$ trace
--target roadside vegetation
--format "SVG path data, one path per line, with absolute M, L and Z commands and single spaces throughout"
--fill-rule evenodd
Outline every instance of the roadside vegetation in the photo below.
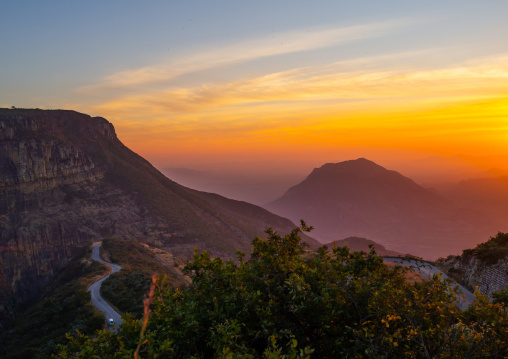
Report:
M 48 358 L 55 353 L 58 345 L 66 342 L 65 333 L 78 331 L 88 336 L 97 330 L 104 327 L 104 316 L 94 308 L 90 301 L 90 294 L 87 289 L 97 278 L 108 273 L 108 268 L 99 263 L 91 260 L 91 250 L 88 249 L 81 254 L 74 258 L 62 272 L 57 275 L 52 284 L 52 290 L 41 300 L 28 307 L 16 320 L 12 327 L 0 336 L 0 356 L 7 359 Z
M 268 229 L 268 239 L 254 238 L 250 261 L 240 251 L 236 262 L 211 258 L 207 252 L 197 253 L 187 269 L 193 276 L 193 284 L 185 288 L 175 288 L 165 276 L 159 277 L 150 289 L 150 296 L 146 299 L 144 317 L 140 321 L 128 315 L 117 333 L 99 331 L 93 336 L 82 334 L 70 335 L 68 343 L 60 348 L 59 358 L 261 358 L 502 358 L 508 355 L 508 318 L 501 304 L 491 303 L 479 293 L 478 301 L 463 313 L 454 305 L 458 289 L 436 275 L 428 281 L 407 281 L 404 277 L 406 270 L 399 266 L 387 267 L 372 249 L 371 253 L 352 252 L 346 247 L 336 247 L 330 254 L 324 247 L 314 256 L 305 255 L 300 233 L 311 229 L 303 223 L 284 237 Z
M 463 255 L 473 255 L 479 259 L 483 262 L 488 265 L 492 265 L 503 259 L 508 257 L 508 233 L 497 232 L 499 233 L 494 237 L 492 237 L 486 242 L 478 244 L 474 249 L 467 249 L 463 251 Z
M 504 280 L 496 280 L 495 283 L 490 284 L 493 273 L 500 273 L 501 279 L 508 263 L 508 233 L 498 232 L 496 236 L 491 237 L 488 241 L 478 244 L 475 248 L 463 250 L 462 255 L 451 255 L 446 258 L 440 258 L 435 262 L 441 269 L 445 273 L 459 283 L 463 285 L 471 291 L 478 287 L 494 299 L 499 296 L 503 296 L 502 293 L 497 294 L 491 290 L 505 291 L 508 289 L 500 287 Z
M 102 254 L 104 258 L 111 262 L 122 266 L 122 270 L 111 275 L 107 280 L 103 282 L 101 289 L 102 295 L 122 313 L 130 313 L 136 318 L 141 318 L 143 311 L 143 301 L 149 289 L 153 274 L 166 275 L 170 284 L 175 287 L 181 287 L 187 284 L 174 273 L 175 268 L 171 269 L 161 263 L 150 249 L 136 241 L 132 240 L 114 239 L 105 239 L 102 244 Z

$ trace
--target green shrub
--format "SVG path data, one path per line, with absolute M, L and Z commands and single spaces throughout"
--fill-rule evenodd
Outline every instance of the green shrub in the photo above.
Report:
M 463 255 L 474 255 L 483 262 L 488 265 L 492 265 L 497 263 L 500 259 L 508 258 L 508 234 L 506 233 L 499 232 L 495 237 L 491 237 L 487 242 L 482 243 L 478 245 L 473 249 L 467 249 L 463 251 Z
M 101 289 L 103 295 L 109 302 L 113 303 L 121 312 L 133 314 L 136 318 L 141 318 L 143 311 L 143 300 L 150 287 L 151 279 L 151 274 L 147 272 L 139 270 L 133 270 L 125 271 L 123 270 L 119 272 L 112 274 L 108 279 L 103 282 Z
M 52 291 L 41 300 L 30 307 L 18 317 L 14 326 L 1 337 L 4 343 L 0 349 L 2 358 L 10 359 L 19 358 L 49 358 L 51 354 L 56 352 L 58 345 L 66 342 L 65 335 L 69 332 L 79 331 L 86 334 L 91 334 L 104 326 L 104 319 L 101 313 L 96 310 L 91 303 L 87 287 L 91 282 L 94 275 L 105 273 L 106 268 L 101 264 L 90 259 L 91 250 L 87 250 L 75 257 L 63 271 L 57 274 L 51 285 Z
M 145 322 L 127 318 L 116 334 L 102 331 L 94 338 L 82 335 L 71 338 L 69 343 L 61 348 L 60 358 L 131 358 L 138 349 L 142 358 L 367 358 L 462 358 L 467 357 L 500 358 L 508 355 L 508 318 L 500 305 L 490 303 L 478 293 L 479 301 L 466 312 L 460 312 L 455 305 L 457 290 L 450 287 L 450 282 L 437 276 L 420 283 L 405 282 L 403 267 L 388 268 L 373 250 L 368 254 L 352 252 L 346 247 L 337 247 L 330 253 L 323 248 L 314 256 L 305 256 L 299 232 L 311 229 L 303 224 L 284 237 L 268 229 L 268 239 L 254 238 L 251 259 L 245 262 L 243 253 L 239 252 L 237 262 L 213 259 L 205 252 L 197 253 L 186 269 L 193 274 L 193 285 L 181 290 L 172 288 L 164 277 L 158 280 L 152 298 L 151 313 Z

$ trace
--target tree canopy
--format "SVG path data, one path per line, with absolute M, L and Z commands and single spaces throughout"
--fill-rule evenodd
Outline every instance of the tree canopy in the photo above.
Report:
M 145 318 L 139 321 L 128 315 L 117 333 L 99 331 L 94 338 L 77 333 L 69 335 L 69 343 L 62 347 L 58 358 L 261 358 L 500 358 L 508 355 L 508 318 L 501 304 L 492 304 L 478 292 L 478 301 L 463 313 L 455 305 L 457 289 L 438 275 L 426 281 L 409 282 L 405 277 L 406 269 L 399 266 L 387 267 L 376 253 L 352 252 L 346 247 L 337 247 L 329 251 L 323 247 L 317 252 L 306 251 L 298 234 L 311 229 L 303 223 L 285 236 L 268 229 L 266 239 L 254 238 L 250 259 L 246 261 L 244 253 L 238 252 L 238 261 L 224 261 L 219 258 L 211 258 L 207 252 L 197 253 L 185 269 L 193 274 L 193 284 L 187 288 L 174 290 L 163 276 L 155 281 L 149 298 L 145 299 Z

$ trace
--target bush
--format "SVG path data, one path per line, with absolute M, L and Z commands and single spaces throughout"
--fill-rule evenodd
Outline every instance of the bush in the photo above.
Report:
M 237 262 L 212 259 L 206 252 L 197 253 L 186 269 L 194 274 L 192 286 L 182 290 L 172 289 L 164 278 L 159 278 L 152 296 L 151 315 L 149 311 L 142 322 L 127 317 L 118 333 L 98 332 L 94 339 L 81 335 L 71 339 L 59 354 L 61 358 L 75 357 L 130 358 L 138 351 L 143 358 L 306 358 L 310 357 L 321 358 L 425 358 L 502 357 L 507 355 L 508 327 L 506 315 L 500 305 L 491 304 L 484 298 L 466 312 L 460 312 L 455 305 L 457 290 L 450 287 L 450 282 L 436 276 L 422 283 L 408 283 L 404 279 L 403 267 L 388 268 L 373 250 L 369 253 L 350 252 L 347 247 L 337 247 L 330 253 L 323 248 L 314 255 L 305 255 L 299 232 L 310 230 L 302 221 L 302 225 L 284 237 L 268 229 L 268 239 L 254 238 L 251 259 L 245 262 L 243 253 L 239 252 Z
M 508 257 L 508 234 L 506 233 L 499 232 L 495 237 L 491 237 L 487 242 L 482 243 L 478 245 L 473 249 L 467 249 L 463 251 L 463 255 L 473 255 L 475 256 L 486 264 L 491 265 L 496 264 L 500 260 Z
M 151 275 L 147 272 L 139 270 L 124 270 L 113 274 L 102 284 L 101 291 L 103 295 L 109 302 L 114 303 L 117 308 L 122 312 L 126 313 L 127 312 L 132 314 L 139 319 L 143 313 L 143 300 L 150 287 L 151 279 Z

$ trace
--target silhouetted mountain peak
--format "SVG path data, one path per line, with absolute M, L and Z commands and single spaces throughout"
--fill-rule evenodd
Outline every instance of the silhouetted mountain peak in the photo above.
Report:
M 324 201 L 337 200 L 353 202 L 374 200 L 379 201 L 386 200 L 404 196 L 404 202 L 415 200 L 415 197 L 424 197 L 438 201 L 437 196 L 420 186 L 410 179 L 393 170 L 389 170 L 365 158 L 335 163 L 328 163 L 313 170 L 305 180 L 289 189 L 281 198 L 299 197 L 307 201 Z
M 283 196 L 267 205 L 268 209 L 294 220 L 303 219 L 315 227 L 314 237 L 327 242 L 338 237 L 366 237 L 400 252 L 426 256 L 435 255 L 435 244 L 451 233 L 457 238 L 463 238 L 466 232 L 475 229 L 452 207 L 451 203 L 396 171 L 390 170 L 364 158 L 336 163 L 328 163 L 316 169 L 303 181 L 289 189 Z M 448 251 L 454 247 L 450 246 L 442 251 Z
M 319 176 L 334 176 L 347 174 L 347 175 L 370 176 L 378 176 L 379 174 L 388 172 L 393 173 L 398 173 L 394 171 L 390 171 L 379 165 L 374 162 L 364 158 L 360 158 L 355 160 L 350 160 L 337 163 L 328 163 L 320 167 L 313 170 L 309 177 L 318 175 Z

